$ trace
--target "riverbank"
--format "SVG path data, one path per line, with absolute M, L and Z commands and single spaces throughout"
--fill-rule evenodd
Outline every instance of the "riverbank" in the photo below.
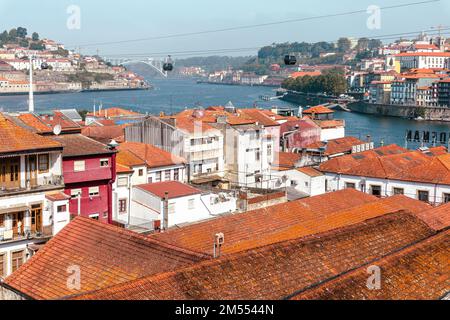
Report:
M 442 107 L 428 107 L 404 105 L 376 104 L 369 103 L 358 100 L 353 101 L 332 96 L 285 91 L 281 91 L 276 94 L 279 95 L 284 93 L 280 99 L 284 101 L 303 106 L 307 106 L 331 103 L 343 103 L 347 105 L 347 108 L 356 113 L 379 116 L 386 117 L 393 117 L 405 119 L 419 119 L 427 121 L 450 122 L 450 108 Z
M 226 82 L 217 82 L 201 80 L 199 80 L 198 79 L 197 84 L 204 84 L 217 85 L 232 86 L 236 86 L 255 87 L 263 87 L 274 88 L 278 88 L 281 86 L 280 85 L 260 84 L 245 84 L 233 82 L 234 83 Z
M 132 88 L 111 88 L 93 89 L 71 90 L 46 91 L 34 91 L 33 93 L 36 95 L 45 95 L 64 94 L 68 94 L 88 92 L 106 92 L 125 91 L 129 91 L 150 90 L 154 88 L 150 85 L 146 87 Z M 5 97 L 10 96 L 26 96 L 30 93 L 27 91 L 23 91 L 21 92 L 10 92 L 4 93 L 0 92 L 0 97 L 5 96 Z

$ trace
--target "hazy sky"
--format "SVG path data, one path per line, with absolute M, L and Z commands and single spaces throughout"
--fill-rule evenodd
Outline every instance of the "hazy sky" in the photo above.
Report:
M 71 47 L 83 44 L 132 39 L 200 31 L 307 17 L 352 11 L 365 10 L 369 5 L 388 6 L 417 2 L 421 0 L 345 0 L 337 1 L 283 0 L 279 1 L 257 0 L 177 0 L 171 1 L 149 0 L 70 0 L 0 0 L 0 29 L 8 29 L 18 26 L 26 26 L 29 31 L 37 31 L 43 36 L 62 42 Z M 450 27 L 450 0 L 443 0 L 439 2 L 419 5 L 413 7 L 393 9 L 381 12 L 381 30 L 369 30 L 366 25 L 368 14 L 362 13 L 349 16 L 338 17 L 244 30 L 184 37 L 114 45 L 85 47 L 83 53 L 95 53 L 97 48 L 101 54 L 171 52 L 178 51 L 257 47 L 275 42 L 296 41 L 331 41 L 343 36 L 373 36 L 422 30 L 441 24 Z M 67 8 L 72 5 L 78 6 L 81 11 L 80 29 L 71 30 L 67 28 Z

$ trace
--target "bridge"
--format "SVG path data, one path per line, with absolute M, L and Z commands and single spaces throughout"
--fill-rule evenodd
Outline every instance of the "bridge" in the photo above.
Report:
M 163 76 L 166 77 L 168 76 L 168 72 L 163 69 L 163 65 L 167 62 L 164 60 L 152 58 L 141 58 L 137 59 L 127 58 L 104 58 L 104 61 L 108 62 L 114 65 L 120 65 L 124 66 L 129 65 L 141 63 L 145 64 L 149 66 Z

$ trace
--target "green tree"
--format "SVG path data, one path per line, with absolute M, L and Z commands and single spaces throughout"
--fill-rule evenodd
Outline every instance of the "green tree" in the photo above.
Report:
M 347 38 L 340 38 L 338 41 L 337 45 L 338 51 L 342 53 L 346 53 L 346 52 L 350 51 L 351 47 L 351 41 Z
M 27 35 L 27 29 L 22 27 L 18 27 L 17 30 L 17 37 L 21 38 L 25 38 Z
M 10 30 L 8 34 L 8 40 L 11 41 L 15 41 L 18 36 L 18 34 L 17 29 L 14 28 Z
M 36 42 L 39 41 L 40 38 L 38 33 L 37 32 L 33 32 L 32 36 L 32 40 Z
M 364 51 L 368 50 L 369 47 L 369 43 L 371 41 L 367 38 L 360 38 L 358 41 L 357 47 L 358 51 Z

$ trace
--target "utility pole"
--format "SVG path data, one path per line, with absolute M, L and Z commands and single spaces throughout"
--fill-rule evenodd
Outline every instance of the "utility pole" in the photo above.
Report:
M 29 57 L 29 62 L 30 66 L 29 71 L 29 112 L 32 113 L 33 113 L 35 109 L 34 104 L 34 100 L 33 81 L 33 58 L 31 54 Z

